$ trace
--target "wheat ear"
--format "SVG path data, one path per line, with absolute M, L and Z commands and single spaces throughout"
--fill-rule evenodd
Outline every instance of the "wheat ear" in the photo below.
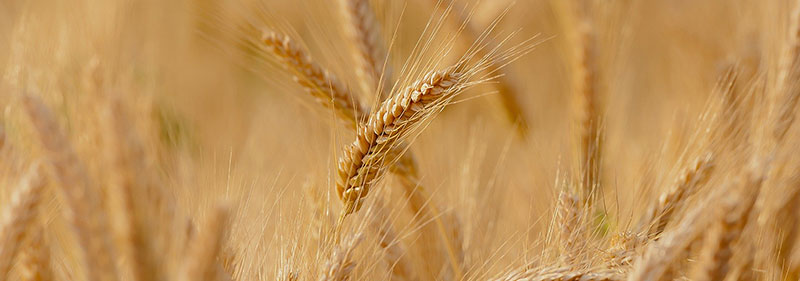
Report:
M 578 197 L 566 191 L 562 190 L 559 195 L 555 212 L 560 246 L 559 247 L 561 254 L 562 263 L 566 265 L 573 264 L 579 259 L 578 254 L 584 251 L 583 244 L 585 240 L 582 222 L 581 204 Z
M 699 186 L 706 182 L 714 167 L 712 154 L 707 154 L 695 160 L 694 164 L 683 171 L 680 177 L 669 191 L 661 195 L 658 200 L 648 210 L 640 222 L 640 227 L 647 237 L 654 238 L 661 234 L 671 220 L 676 210 L 680 208 L 690 196 L 696 192 Z
M 219 280 L 218 275 L 222 269 L 217 262 L 217 258 L 223 243 L 229 212 L 228 208 L 224 206 L 217 206 L 205 223 L 204 226 L 195 238 L 187 252 L 187 256 L 182 267 L 179 280 L 189 281 L 200 280 L 210 281 Z
M 356 70 L 363 93 L 379 92 L 380 101 L 390 92 L 385 88 L 389 84 L 382 82 L 382 77 L 389 73 L 389 70 L 383 71 L 385 66 L 388 55 L 382 43 L 382 38 L 379 24 L 368 0 L 340 0 L 346 18 L 348 22 L 346 28 L 349 32 L 354 51 L 353 56 L 359 66 Z M 379 88 L 382 84 L 383 89 Z M 374 95 L 366 95 L 371 97 Z
M 343 281 L 350 280 L 352 272 L 355 268 L 355 265 L 352 260 L 352 254 L 363 239 L 362 235 L 359 234 L 345 239 L 334 248 L 330 258 L 326 263 L 323 271 L 319 279 L 321 281 Z
M 43 228 L 39 226 L 33 230 L 26 240 L 25 246 L 20 255 L 19 268 L 20 279 L 24 281 L 47 281 L 54 280 L 52 271 L 50 267 L 50 256 L 49 249 L 43 236 Z
M 30 96 L 23 96 L 24 107 L 37 132 L 49 162 L 49 166 L 59 190 L 66 203 L 64 214 L 67 219 L 72 225 L 84 254 L 86 270 L 90 281 L 97 281 L 116 280 L 117 276 L 114 264 L 113 253 L 110 240 L 108 224 L 105 214 L 100 205 L 100 200 L 95 188 L 89 180 L 84 167 L 71 147 L 66 137 L 59 127 L 51 111 L 37 98 Z
M 0 276 L 5 281 L 14 259 L 26 233 L 30 233 L 29 228 L 30 224 L 34 221 L 38 204 L 44 185 L 44 181 L 40 176 L 38 170 L 38 166 L 34 166 L 24 177 L 12 195 L 11 200 L 3 209 L 2 218 L 0 222 Z
M 597 87 L 596 64 L 593 24 L 590 17 L 590 8 L 585 1 L 577 0 L 574 10 L 575 29 L 573 33 L 573 64 L 572 87 L 575 104 L 575 110 L 578 132 L 577 137 L 580 148 L 580 173 L 582 178 L 583 190 L 581 197 L 583 201 L 591 202 L 591 198 L 594 193 L 594 189 L 600 185 L 602 146 L 602 138 L 600 134 L 600 122 L 599 95 Z
M 738 241 L 747 225 L 758 196 L 764 178 L 760 175 L 754 174 L 749 174 L 737 187 L 738 191 L 742 193 L 739 197 L 727 197 L 721 209 L 720 218 L 706 238 L 698 265 L 699 270 L 695 274 L 692 280 L 704 281 L 717 280 L 723 280 L 730 271 L 730 263 L 733 253 L 733 247 Z
M 695 241 L 711 222 L 707 216 L 709 209 L 713 206 L 711 202 L 715 202 L 722 197 L 723 192 L 728 190 L 724 188 L 716 190 L 688 211 L 680 221 L 679 225 L 672 231 L 667 232 L 658 240 L 650 243 L 646 248 L 644 254 L 636 260 L 632 271 L 628 276 L 627 281 L 654 281 L 671 280 L 667 276 L 671 268 L 681 254 L 685 253 L 692 242 Z
M 797 82 L 800 77 L 800 36 L 800 1 L 794 1 L 795 6 L 791 14 L 789 32 L 787 40 L 784 44 L 784 49 L 779 61 L 777 93 L 773 96 L 771 112 L 773 116 L 772 124 L 775 124 L 772 132 L 773 144 L 778 145 L 784 138 L 788 130 L 794 121 L 796 112 L 795 109 L 800 99 L 800 88 Z
M 150 230 L 161 228 L 149 226 L 156 220 L 163 219 L 152 212 L 156 210 L 171 213 L 172 206 L 168 205 L 163 195 L 143 172 L 147 170 L 143 162 L 145 157 L 144 149 L 138 139 L 131 131 L 132 124 L 119 100 L 112 97 L 108 104 L 108 109 L 104 121 L 110 138 L 108 155 L 114 172 L 110 173 L 109 206 L 112 215 L 115 215 L 113 226 L 119 253 L 125 257 L 134 281 L 151 280 L 164 280 L 165 274 L 159 271 L 159 261 L 164 259 L 156 252 L 154 244 L 159 237 Z
M 358 118 L 364 116 L 364 111 L 356 102 L 354 98 L 337 79 L 312 60 L 305 50 L 298 47 L 289 36 L 283 36 L 273 32 L 268 32 L 263 35 L 262 39 L 263 47 L 272 52 L 294 76 L 295 81 L 299 84 L 322 104 L 331 107 L 340 116 L 355 126 L 358 122 Z

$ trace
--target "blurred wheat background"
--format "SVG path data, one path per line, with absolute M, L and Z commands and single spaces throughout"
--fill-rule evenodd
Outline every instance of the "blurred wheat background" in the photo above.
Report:
M 0 280 L 725 280 L 799 280 L 800 160 L 795 158 L 800 135 L 793 123 L 800 94 L 800 1 L 788 0 L 490 0 L 228 0 L 3 0 L 0 9 Z

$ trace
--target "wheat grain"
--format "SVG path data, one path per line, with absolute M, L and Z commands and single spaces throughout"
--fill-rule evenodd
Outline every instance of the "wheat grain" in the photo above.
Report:
M 773 99 L 771 105 L 771 111 L 774 120 L 770 120 L 773 125 L 772 131 L 773 145 L 777 145 L 782 142 L 788 130 L 794 121 L 796 112 L 795 108 L 800 98 L 800 87 L 798 87 L 797 82 L 800 77 L 800 48 L 800 1 L 793 1 L 795 6 L 791 13 L 790 24 L 788 37 L 784 43 L 784 49 L 780 58 L 777 76 L 777 92 L 773 94 Z
M 585 250 L 584 247 L 585 240 L 582 222 L 583 217 L 582 215 L 580 200 L 575 196 L 567 191 L 562 190 L 558 197 L 556 208 L 556 221 L 559 233 L 559 237 L 561 257 L 563 265 L 567 265 L 575 263 L 581 253 Z
M 31 233 L 29 229 L 31 224 L 35 219 L 37 212 L 37 208 L 44 185 L 44 180 L 39 176 L 38 166 L 35 165 L 25 176 L 15 190 L 9 203 L 3 208 L 2 217 L 2 221 L 0 221 L 0 275 L 6 280 L 10 268 L 26 233 Z
M 116 280 L 116 271 L 113 261 L 113 253 L 108 235 L 109 231 L 105 213 L 101 208 L 99 199 L 93 186 L 90 182 L 83 166 L 56 122 L 52 113 L 38 99 L 31 96 L 23 96 L 23 102 L 24 106 L 36 130 L 49 161 L 49 167 L 67 205 L 63 214 L 72 225 L 84 254 L 85 264 L 89 280 L 96 281 Z

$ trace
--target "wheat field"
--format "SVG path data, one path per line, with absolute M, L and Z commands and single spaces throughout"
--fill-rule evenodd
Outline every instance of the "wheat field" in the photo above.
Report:
M 800 96 L 800 0 L 86 0 L 0 0 L 0 280 L 180 281 L 277 280 L 474 280 L 517 281 L 800 280 L 800 171 L 800 126 L 794 125 Z

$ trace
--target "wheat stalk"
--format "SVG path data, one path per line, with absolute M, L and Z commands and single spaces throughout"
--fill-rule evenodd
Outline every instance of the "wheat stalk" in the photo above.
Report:
M 31 233 L 29 229 L 30 225 L 34 220 L 36 216 L 38 203 L 44 187 L 44 180 L 39 176 L 38 166 L 34 166 L 24 177 L 12 195 L 11 200 L 3 209 L 2 214 L 2 221 L 0 221 L 0 275 L 5 280 L 11 267 L 15 257 L 26 233 Z
M 224 206 L 217 206 L 205 223 L 200 233 L 194 238 L 188 251 L 185 259 L 178 279 L 186 281 L 197 280 L 203 280 L 208 281 L 221 280 L 218 276 L 224 271 L 217 262 L 217 257 L 224 242 L 224 235 L 226 230 L 229 210 Z
M 349 32 L 354 51 L 353 56 L 359 66 L 356 71 L 359 78 L 359 83 L 362 89 L 363 93 L 368 93 L 379 92 L 378 96 L 382 101 L 389 92 L 385 88 L 389 84 L 382 81 L 382 77 L 388 77 L 388 70 L 386 64 L 386 60 L 388 55 L 382 43 L 382 39 L 379 24 L 368 0 L 340 0 L 347 23 L 346 28 Z M 383 85 L 384 89 L 379 86 Z M 370 97 L 374 95 L 366 95 Z
M 48 158 L 51 171 L 67 206 L 64 211 L 64 215 L 72 225 L 84 254 L 84 261 L 89 280 L 96 281 L 117 280 L 110 240 L 108 236 L 109 230 L 105 214 L 100 205 L 100 201 L 92 184 L 89 180 L 84 168 L 66 137 L 59 127 L 53 115 L 40 100 L 31 96 L 23 96 L 24 107 L 38 134 L 39 138 Z
M 298 47 L 290 37 L 280 35 L 274 32 L 266 32 L 262 38 L 263 47 L 272 52 L 294 76 L 295 81 L 301 85 L 306 91 L 316 98 L 321 103 L 332 108 L 340 116 L 355 126 L 358 122 L 358 118 L 364 116 L 364 111 L 357 103 L 355 99 L 339 81 L 335 77 L 313 61 L 306 51 Z

